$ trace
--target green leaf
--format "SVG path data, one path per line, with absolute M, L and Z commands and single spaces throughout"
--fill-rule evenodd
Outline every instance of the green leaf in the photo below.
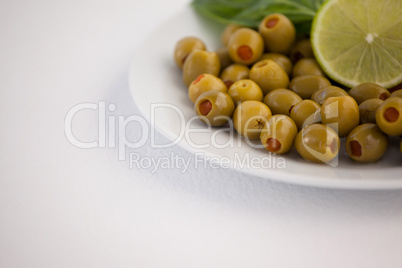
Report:
M 225 24 L 233 23 L 254 28 L 258 28 L 260 21 L 269 14 L 274 13 L 280 13 L 286 15 L 294 24 L 299 34 L 310 34 L 311 23 L 317 11 L 325 0 L 193 0 L 192 5 L 198 12 L 215 21 Z

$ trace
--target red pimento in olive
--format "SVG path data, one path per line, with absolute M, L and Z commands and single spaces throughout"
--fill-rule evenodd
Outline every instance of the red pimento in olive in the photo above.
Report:
M 201 115 L 205 116 L 206 115 L 210 112 L 212 108 L 212 103 L 208 100 L 206 100 L 202 102 L 199 106 L 199 108 Z
M 271 28 L 275 27 L 278 22 L 279 19 L 277 18 L 274 18 L 267 20 L 266 24 L 265 24 L 267 28 Z
M 264 47 L 264 42 L 261 35 L 257 32 L 251 29 L 247 28 L 241 28 L 234 32 L 230 38 L 228 42 L 228 47 L 229 54 L 232 60 L 236 63 L 240 64 L 249 65 L 254 63 L 259 60 L 263 53 Z
M 348 135 L 346 141 L 346 147 L 349 157 L 355 161 L 360 162 L 373 162 L 377 161 L 384 155 L 388 145 L 388 137 L 383 133 L 381 131 L 376 124 L 372 123 L 367 123 L 358 126 L 351 131 Z
M 212 126 L 221 126 L 227 123 L 231 118 L 235 108 L 233 101 L 230 96 L 226 93 L 218 91 L 208 91 L 199 96 L 194 105 L 194 109 L 200 120 L 205 123 Z
M 390 97 L 384 101 L 377 109 L 376 114 L 376 123 L 383 133 L 393 136 L 402 136 L 402 118 L 400 114 L 402 110 L 402 98 L 396 97 Z
M 264 127 L 261 133 L 260 137 L 262 144 L 264 144 L 266 149 L 272 153 L 283 154 L 288 152 L 292 148 L 294 140 L 297 134 L 297 127 L 293 120 L 288 116 L 279 114 L 273 116 L 269 118 Z
M 242 45 L 237 49 L 237 53 L 240 59 L 244 61 L 249 61 L 253 56 L 253 52 L 249 45 Z
M 267 141 L 266 147 L 268 151 L 274 152 L 274 153 L 280 150 L 281 146 L 281 144 L 277 139 L 273 138 L 269 138 Z

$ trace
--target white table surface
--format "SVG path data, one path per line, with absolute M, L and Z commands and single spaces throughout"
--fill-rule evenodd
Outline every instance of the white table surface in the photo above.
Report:
M 129 65 L 136 50 L 147 35 L 188 4 L 188 0 L 162 1 L 116 0 L 4 1 L 0 2 L 0 202 L 0 267 L 213 267 L 402 267 L 402 191 L 360 191 L 332 190 L 284 184 L 246 175 L 230 170 L 191 166 L 183 175 L 179 168 L 153 170 L 145 168 L 130 167 L 128 161 L 119 161 L 117 148 L 80 149 L 69 143 L 64 132 L 64 121 L 69 109 L 80 103 L 97 103 L 115 104 L 116 110 L 107 114 L 113 117 L 135 115 L 139 113 L 130 95 L 127 78 Z M 90 141 L 97 140 L 97 111 L 85 110 L 74 116 L 72 133 L 81 140 Z M 178 147 L 166 149 L 154 149 L 148 144 L 132 151 L 144 158 L 179 156 L 195 161 L 193 155 Z M 134 123 L 126 128 L 127 137 L 133 140 L 140 139 L 140 127 Z M 158 139 L 163 141 L 164 137 L 158 133 Z

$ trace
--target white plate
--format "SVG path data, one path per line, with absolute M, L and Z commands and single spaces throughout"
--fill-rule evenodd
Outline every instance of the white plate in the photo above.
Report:
M 205 130 L 203 133 L 190 133 L 188 127 L 182 127 L 183 122 L 188 125 L 194 115 L 193 106 L 188 98 L 187 91 L 181 80 L 181 73 L 174 63 L 173 58 L 173 50 L 176 43 L 180 38 L 190 35 L 200 37 L 207 45 L 210 50 L 219 48 L 220 44 L 219 35 L 223 27 L 210 22 L 196 14 L 192 9 L 188 7 L 154 31 L 139 50 L 132 63 L 129 75 L 130 89 L 135 102 L 145 117 L 157 129 L 173 141 L 177 139 L 179 145 L 198 156 L 212 157 L 211 161 L 219 162 L 223 165 L 228 165 L 242 172 L 273 180 L 297 184 L 321 187 L 352 189 L 402 189 L 402 155 L 398 152 L 399 145 L 396 139 L 391 140 L 391 146 L 382 160 L 373 164 L 357 164 L 348 159 L 344 149 L 340 152 L 338 166 L 334 167 L 329 165 L 309 163 L 305 161 L 294 151 L 285 156 L 273 156 L 263 149 L 252 148 L 247 142 L 236 135 L 229 135 L 229 132 L 222 132 L 217 129 L 208 130 L 204 125 L 196 120 L 190 125 L 191 129 Z M 234 144 L 221 148 L 210 146 L 206 148 L 196 148 L 193 143 L 210 145 L 212 140 L 222 143 L 226 143 L 231 136 Z M 184 117 L 180 119 L 180 113 L 169 107 L 159 107 L 152 112 L 152 105 L 168 104 L 178 108 L 182 111 Z M 183 131 L 187 134 L 183 138 L 179 139 Z M 259 164 L 259 159 L 264 159 Z

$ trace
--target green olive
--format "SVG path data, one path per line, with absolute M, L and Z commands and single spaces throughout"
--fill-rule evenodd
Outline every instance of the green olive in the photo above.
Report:
M 215 75 L 213 76 L 218 76 L 220 71 L 220 61 L 218 55 L 214 52 L 210 52 L 198 50 L 194 50 L 196 51 L 191 52 L 187 58 L 184 64 L 183 69 L 183 80 L 184 84 L 188 87 L 198 76 L 205 73 Z
M 311 58 L 304 58 L 296 62 L 293 68 L 292 75 L 294 77 L 306 75 L 314 75 L 325 76 L 324 72 L 316 60 Z
M 241 64 L 232 64 L 224 69 L 221 74 L 220 77 L 229 89 L 234 82 L 235 82 L 242 79 L 248 79 L 249 77 L 249 73 L 250 69 L 246 66 Z
M 302 98 L 298 95 L 292 91 L 288 89 L 275 89 L 271 91 L 264 97 L 263 101 L 270 109 L 273 114 L 280 114 L 289 115 L 290 113 L 291 108 L 302 100 Z
M 284 69 L 288 76 L 290 75 L 292 71 L 293 65 L 290 59 L 286 56 L 282 54 L 276 53 L 267 53 L 263 54 L 259 61 L 263 60 L 268 59 L 275 61 L 278 65 Z
M 194 109 L 200 120 L 205 123 L 212 126 L 221 126 L 227 123 L 231 118 L 233 114 L 235 107 L 233 102 L 229 95 L 223 92 L 217 91 L 209 91 L 202 94 L 195 102 Z
M 383 100 L 377 99 L 370 99 L 363 102 L 359 105 L 360 122 L 361 124 L 368 123 L 376 123 L 376 113 L 378 108 L 383 102 Z
M 293 63 L 295 63 L 301 59 L 306 58 L 314 58 L 314 54 L 312 49 L 311 42 L 309 38 L 305 38 L 296 42 L 294 46 L 292 48 L 290 54 L 290 58 Z
M 321 109 L 321 106 L 315 102 L 311 100 L 302 100 L 302 101 L 298 103 L 292 107 L 290 112 L 290 116 L 293 120 L 297 126 L 300 131 L 303 127 L 304 127 L 310 124 L 321 122 L 321 117 L 320 113 Z
M 227 67 L 233 63 L 233 62 L 229 54 L 229 52 L 227 48 L 225 47 L 223 48 L 221 48 L 215 51 L 217 54 L 219 58 L 220 62 L 221 69 L 223 69 Z
M 359 111 L 358 106 L 356 102 L 352 97 L 348 96 L 341 96 L 337 97 L 331 97 L 326 100 L 323 104 L 321 108 L 321 117 L 322 123 L 328 125 L 338 131 L 339 137 L 343 137 L 347 136 L 350 131 L 356 127 L 359 123 Z
M 208 91 L 214 91 L 227 92 L 227 88 L 226 86 L 222 81 L 222 80 L 213 75 L 209 74 L 201 74 L 191 83 L 188 90 L 188 94 L 190 99 L 194 104 L 196 100 L 197 100 L 199 96 Z
M 322 124 L 310 124 L 302 129 L 296 136 L 294 144 L 297 151 L 304 159 L 309 161 L 321 163 L 329 163 L 338 155 L 340 147 L 340 140 L 337 134 L 334 130 L 327 126 Z
M 234 32 L 228 41 L 228 45 L 229 53 L 231 57 L 234 62 L 243 64 L 248 65 L 252 64 L 258 60 L 261 56 L 263 52 L 264 46 L 264 42 L 260 34 L 252 29 L 246 28 L 241 28 Z
M 267 51 L 286 54 L 289 52 L 295 40 L 296 34 L 295 28 L 293 24 L 285 15 L 275 13 L 267 16 L 262 20 L 259 26 L 259 31 L 264 39 L 265 47 Z
M 397 97 L 402 98 L 402 89 L 398 89 L 400 90 L 397 90 L 391 93 L 390 97 Z
M 390 95 L 389 91 L 383 87 L 374 83 L 363 83 L 356 86 L 349 90 L 348 94 L 354 98 L 358 104 L 360 104 L 365 101 L 369 99 L 378 99 L 383 100 L 387 99 Z
M 347 92 L 341 88 L 334 86 L 328 86 L 315 91 L 311 97 L 311 99 L 321 105 L 325 102 L 325 100 L 329 98 L 329 97 L 348 96 Z
M 236 31 L 241 28 L 242 28 L 242 26 L 235 24 L 228 24 L 223 31 L 221 36 L 221 40 L 224 46 L 227 46 L 230 38 L 233 34 Z
M 260 137 L 261 131 L 265 124 L 272 114 L 270 110 L 264 103 L 257 101 L 244 101 L 237 106 L 233 115 L 233 121 L 234 127 L 239 134 L 246 138 L 251 139 L 259 139 Z
M 199 38 L 193 37 L 185 37 L 178 41 L 175 47 L 174 52 L 174 59 L 177 66 L 181 69 L 183 68 L 184 63 L 191 52 L 195 50 L 206 50 L 206 46 L 205 45 Z
M 250 79 L 254 80 L 261 88 L 264 94 L 266 94 L 274 89 L 281 88 L 287 88 L 289 84 L 289 79 L 286 73 L 277 63 L 272 60 L 264 60 L 260 61 L 253 65 L 250 71 L 249 75 Z
M 292 148 L 294 141 L 295 137 L 297 134 L 297 128 L 295 124 L 291 118 L 285 115 L 274 115 L 268 119 L 265 126 L 262 131 L 260 138 L 261 142 L 267 150 L 273 153 L 280 154 L 284 154 L 288 152 Z
M 245 80 L 240 80 L 235 82 L 229 89 L 228 92 L 229 96 L 233 99 L 234 103 L 237 105 L 244 101 L 254 100 L 257 101 L 262 101 L 263 97 L 263 93 L 260 87 L 253 81 L 248 79 L 243 79 Z
M 290 83 L 289 88 L 299 95 L 301 97 L 304 99 L 310 99 L 314 92 L 318 90 L 325 88 L 331 85 L 330 81 L 324 77 L 323 76 L 313 75 L 307 75 L 303 76 L 298 76 L 293 78 Z
M 378 108 L 376 114 L 376 122 L 380 129 L 385 133 L 392 136 L 402 136 L 402 98 L 393 97 L 385 100 Z
M 388 144 L 388 137 L 383 133 L 381 131 L 376 124 L 371 123 L 367 123 L 358 126 L 351 131 L 347 137 L 346 142 L 346 149 L 349 157 L 355 161 L 364 163 L 377 161 L 382 158 L 386 151 Z

